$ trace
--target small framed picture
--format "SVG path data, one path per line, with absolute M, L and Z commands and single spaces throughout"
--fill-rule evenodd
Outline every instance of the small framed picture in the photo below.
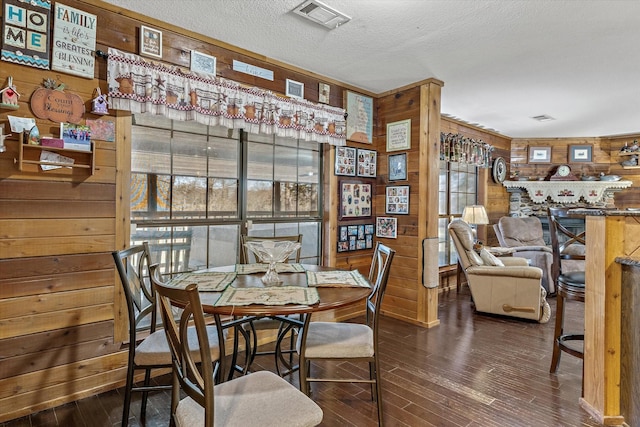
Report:
M 350 218 L 364 218 L 372 216 L 372 202 L 373 196 L 372 192 L 373 186 L 361 181 L 340 181 L 339 185 L 340 191 L 339 197 L 340 205 L 339 219 Z M 348 226 L 347 232 L 349 236 L 358 236 L 358 226 Z
M 385 213 L 390 214 L 409 214 L 409 185 L 404 186 L 390 186 L 386 187 L 386 196 Z
M 376 237 L 387 238 L 397 238 L 397 218 L 391 217 L 376 217 Z
M 411 120 L 409 119 L 404 120 L 387 124 L 386 143 L 386 151 L 389 152 L 391 151 L 406 150 L 410 149 L 411 145 Z
M 191 59 L 190 70 L 195 72 L 207 74 L 214 76 L 216 75 L 216 57 L 211 56 L 194 50 L 191 50 Z
M 162 57 L 162 31 L 155 29 L 142 25 L 141 24 L 140 31 L 140 44 L 139 49 L 141 55 L 153 57 L 161 59 Z
M 530 146 L 529 149 L 529 163 L 551 163 L 551 147 L 538 147 Z
M 376 177 L 377 152 L 373 150 L 359 149 L 357 151 L 357 176 L 362 177 Z
M 356 149 L 351 147 L 341 146 L 343 147 L 336 147 L 335 162 L 335 175 L 350 176 L 356 176 Z
M 347 140 L 362 143 L 373 144 L 373 98 L 350 91 L 346 91 L 346 101 L 345 103 L 347 115 L 346 122 L 346 130 Z
M 576 162 L 592 162 L 592 145 L 569 145 L 569 163 Z
M 286 95 L 290 97 L 295 98 L 304 99 L 304 84 L 300 82 L 294 81 L 286 78 Z
M 388 155 L 388 177 L 389 181 L 407 180 L 407 153 L 400 153 L 402 154 Z
M 318 102 L 321 103 L 328 104 L 330 101 L 330 85 L 325 83 L 319 83 L 318 86 Z

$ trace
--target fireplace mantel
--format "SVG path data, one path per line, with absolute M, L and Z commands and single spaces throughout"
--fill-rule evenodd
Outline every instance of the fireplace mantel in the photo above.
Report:
M 624 180 L 625 181 L 504 181 L 502 185 L 508 189 L 516 188 L 520 188 L 527 191 L 531 200 L 535 203 L 544 203 L 548 197 L 553 201 L 557 203 L 577 203 L 582 197 L 588 203 L 597 203 L 604 200 L 606 192 L 611 191 L 618 191 L 630 187 L 633 182 Z

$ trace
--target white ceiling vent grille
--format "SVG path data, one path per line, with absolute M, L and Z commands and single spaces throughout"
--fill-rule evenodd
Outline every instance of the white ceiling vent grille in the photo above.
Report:
M 332 8 L 317 0 L 307 0 L 295 8 L 293 12 L 305 18 L 324 26 L 325 28 L 334 29 L 342 25 L 351 20 L 350 17 Z
M 532 119 L 542 122 L 551 121 L 555 120 L 556 119 L 552 117 L 547 115 L 542 114 L 544 115 L 540 115 L 532 117 Z

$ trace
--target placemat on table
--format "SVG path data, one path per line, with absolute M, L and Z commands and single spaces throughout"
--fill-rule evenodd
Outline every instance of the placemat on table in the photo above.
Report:
M 316 289 L 293 286 L 274 287 L 258 288 L 240 288 L 228 287 L 223 293 L 215 304 L 217 306 L 224 306 L 233 305 L 235 306 L 257 304 L 270 305 L 283 305 L 290 304 L 311 305 L 319 302 L 319 296 Z
M 199 291 L 222 291 L 235 280 L 237 273 L 233 272 L 187 272 L 174 277 L 168 283 L 169 286 L 184 288 L 189 284 L 196 283 Z
M 242 274 L 265 273 L 268 268 L 268 264 L 264 263 L 254 263 L 252 264 L 236 264 L 236 271 L 238 274 Z M 296 263 L 276 263 L 276 273 L 283 273 L 304 272 L 305 270 L 302 264 Z
M 360 274 L 358 270 L 348 271 L 339 271 L 317 271 L 319 272 L 309 271 L 306 272 L 308 286 L 313 287 L 363 287 L 370 288 L 370 284 L 366 278 Z

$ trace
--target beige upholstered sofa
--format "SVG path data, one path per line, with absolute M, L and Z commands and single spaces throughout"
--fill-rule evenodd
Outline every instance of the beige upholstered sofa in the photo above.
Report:
M 539 218 L 535 217 L 502 217 L 494 227 L 498 240 L 501 246 L 511 248 L 515 250 L 512 256 L 521 257 L 530 260 L 530 265 L 538 267 L 543 270 L 542 285 L 550 295 L 555 293 L 555 285 L 552 274 L 553 255 L 551 247 L 546 245 L 544 240 L 542 224 Z
M 474 303 L 476 311 L 535 320 L 545 324 L 550 318 L 550 309 L 546 299 L 546 290 L 541 286 L 542 270 L 537 267 L 530 267 L 524 258 L 514 257 L 495 258 L 485 250 L 480 255 L 473 250 L 474 236 L 471 227 L 464 221 L 457 219 L 450 223 L 449 232 L 457 251 L 461 266 L 467 279 Z

